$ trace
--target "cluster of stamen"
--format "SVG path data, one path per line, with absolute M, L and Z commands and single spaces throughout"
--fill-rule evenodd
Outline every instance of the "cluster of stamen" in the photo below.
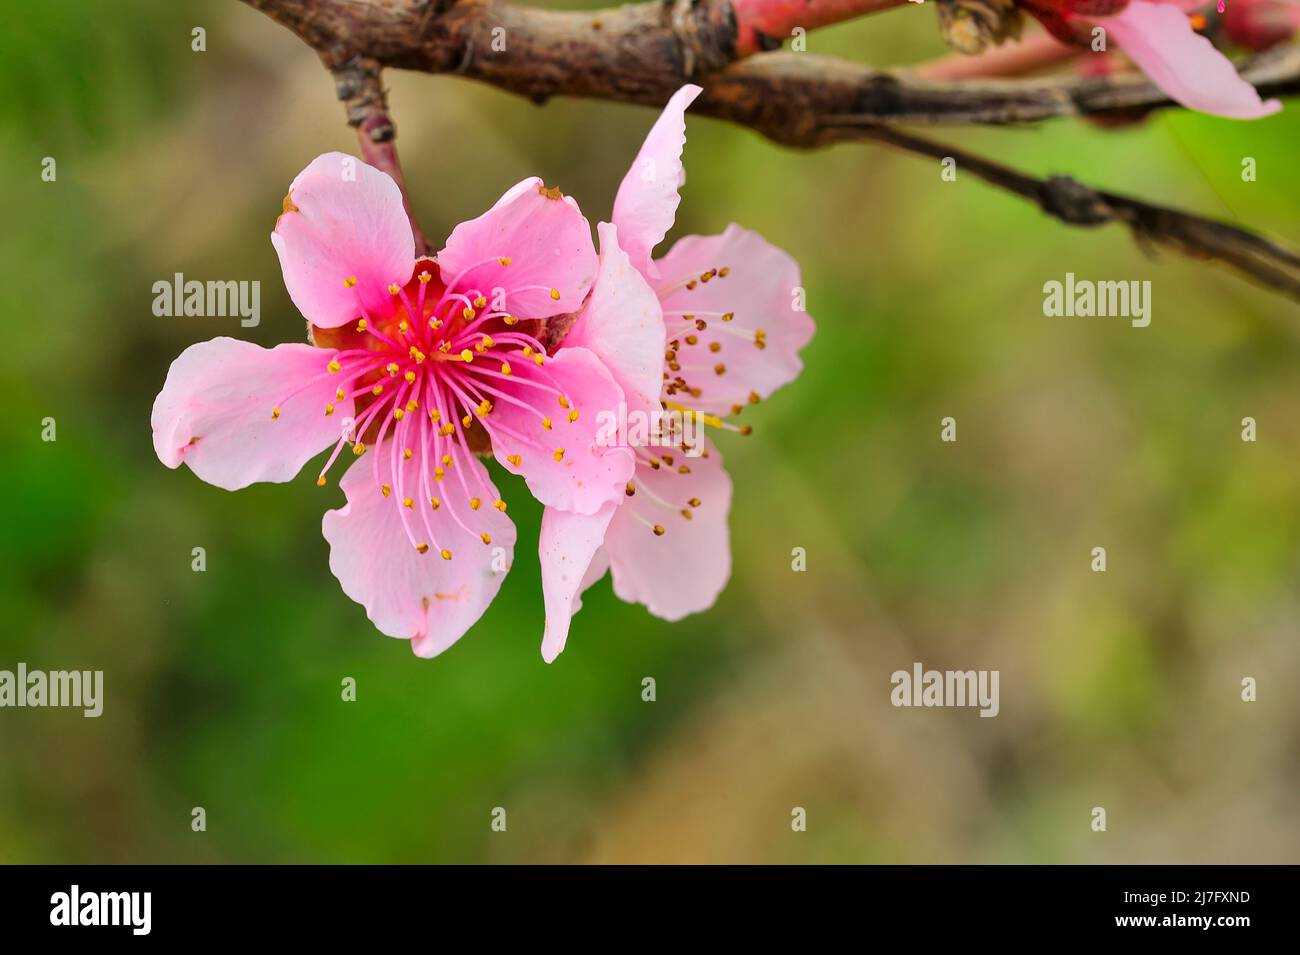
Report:
M 762 350 L 766 347 L 766 333 L 761 328 L 752 332 L 733 325 L 735 312 L 675 310 L 664 311 L 668 339 L 665 359 L 663 408 L 691 417 L 702 424 L 748 436 L 753 431 L 749 425 L 737 425 L 691 407 L 689 401 L 703 397 L 705 388 L 695 384 L 686 376 L 702 373 L 720 377 L 727 373 L 726 365 L 720 358 L 724 348 L 719 336 Z M 693 509 L 700 508 L 702 501 L 692 496 L 682 505 L 675 504 L 654 493 L 643 484 L 628 482 L 626 496 L 640 495 L 657 506 L 686 520 L 693 520 Z M 674 454 L 657 449 L 637 449 L 637 463 L 658 472 L 683 475 L 691 473 L 686 459 L 678 463 Z M 692 291 L 712 281 L 728 278 L 730 268 L 719 266 L 670 284 L 660 293 L 661 297 L 678 289 Z M 667 532 L 664 524 L 648 520 L 634 513 L 635 518 L 659 537 Z M 709 331 L 712 325 L 715 339 L 702 346 L 700 333 Z M 735 403 L 730 410 L 732 415 L 738 415 L 745 406 Z M 750 392 L 748 400 L 752 405 L 760 400 L 758 393 Z M 691 449 L 684 440 L 679 446 L 684 455 Z M 708 458 L 708 448 L 702 448 L 699 455 Z
M 326 475 L 346 446 L 358 457 L 373 450 L 375 491 L 394 502 L 411 545 L 422 555 L 433 549 L 445 560 L 453 559 L 452 551 L 438 542 L 430 515 L 444 509 L 459 527 L 490 545 L 492 538 L 475 517 L 486 501 L 502 513 L 508 508 L 471 463 L 470 431 L 478 425 L 489 441 L 496 434 L 560 461 L 565 451 L 543 436 L 553 428 L 551 418 L 518 394 L 535 391 L 541 401 L 554 401 L 569 423 L 578 420 L 578 410 L 544 368 L 548 355 L 539 340 L 516 329 L 517 317 L 492 306 L 482 290 L 460 286 L 469 271 L 494 261 L 502 267 L 511 265 L 510 257 L 496 256 L 474 264 L 443 286 L 434 264 L 423 260 L 410 286 L 389 285 L 394 307 L 386 318 L 368 314 L 358 295 L 355 335 L 329 360 L 321 374 L 294 390 L 293 395 L 326 376 L 338 377 L 334 401 L 355 400 L 354 425 L 341 435 L 317 479 L 318 486 L 326 485 Z M 535 434 L 523 434 L 492 419 L 492 413 L 500 401 L 528 411 L 539 419 Z M 411 480 L 401 462 L 417 462 Z M 516 452 L 507 458 L 516 469 L 523 461 Z M 344 288 L 355 289 L 355 277 L 342 278 Z M 333 417 L 336 404 L 327 403 L 322 413 Z M 560 298 L 558 289 L 546 289 L 553 301 Z M 277 420 L 284 399 L 271 410 Z M 537 287 L 513 288 L 516 293 Z M 518 374 L 527 365 L 530 374 Z

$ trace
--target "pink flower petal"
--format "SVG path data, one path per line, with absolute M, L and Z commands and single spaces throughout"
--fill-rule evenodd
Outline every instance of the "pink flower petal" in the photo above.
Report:
M 414 239 L 398 187 L 388 175 L 351 156 L 338 152 L 319 155 L 291 184 L 284 213 L 279 217 L 271 237 L 280 261 L 286 287 L 295 305 L 311 324 L 324 328 L 338 327 L 367 312 L 373 316 L 388 315 L 393 302 L 386 288 L 391 284 L 404 286 L 411 277 L 414 264 Z M 355 286 L 344 285 L 355 278 Z
M 627 254 L 620 248 L 616 227 L 602 222 L 598 227 L 600 242 L 600 262 L 594 289 L 581 315 L 564 340 L 565 347 L 586 347 L 598 356 L 624 391 L 629 409 L 648 414 L 659 408 L 665 348 L 664 322 L 658 298 L 639 272 L 631 266 Z
M 504 309 L 521 318 L 541 318 L 575 311 L 581 306 L 594 278 L 597 261 L 589 226 L 574 199 L 549 189 L 536 177 L 524 180 L 505 193 L 491 209 L 475 219 L 457 225 L 437 259 L 444 279 L 456 292 L 481 292 L 493 307 L 497 306 L 495 290 L 504 290 Z
M 541 652 L 545 661 L 550 664 L 565 647 L 572 617 L 581 606 L 580 594 L 603 575 L 608 566 L 608 558 L 602 548 L 606 530 L 619 504 L 610 502 L 595 515 L 579 515 L 550 508 L 544 510 L 539 539 L 539 549 L 546 620 Z
M 336 381 L 326 368 L 336 352 L 301 344 L 282 344 L 270 350 L 242 340 L 222 337 L 188 346 L 173 362 L 152 411 L 153 444 L 160 460 L 171 469 L 185 462 L 200 479 L 231 491 L 259 481 L 282 483 L 291 480 L 307 461 L 340 438 L 342 422 L 353 414 L 353 401 L 335 399 Z M 331 417 L 324 412 L 331 402 L 335 409 Z
M 411 639 L 413 652 L 422 657 L 433 657 L 450 647 L 479 619 L 497 593 L 514 557 L 515 529 L 508 516 L 492 507 L 472 511 L 448 489 L 436 510 L 413 489 L 420 487 L 419 458 L 399 464 L 401 482 L 416 501 L 416 509 L 405 509 L 396 491 L 385 497 L 374 482 L 370 454 L 389 455 L 387 443 L 355 461 L 340 482 L 348 504 L 324 514 L 322 530 L 330 546 L 329 565 L 348 597 L 363 605 L 370 620 L 384 635 Z M 474 487 L 480 478 L 492 494 L 496 493 L 480 460 L 466 455 L 466 465 L 476 469 Z M 427 553 L 420 553 L 415 544 L 429 544 Z M 396 488 L 399 477 L 389 472 L 391 485 Z M 479 534 L 488 532 L 491 543 L 485 545 Z M 450 550 L 451 559 L 444 559 L 441 550 Z M 412 535 L 403 524 L 404 513 Z
M 526 361 L 512 368 L 511 377 L 498 379 L 498 386 L 507 396 L 493 397 L 493 409 L 485 421 L 497 460 L 512 473 L 522 475 L 534 497 L 547 506 L 592 515 L 607 503 L 621 499 L 635 466 L 631 450 L 616 446 L 608 422 L 615 421 L 624 395 L 601 361 L 586 348 L 564 347 L 542 367 Z
M 1255 88 L 1238 75 L 1234 66 L 1207 38 L 1196 33 L 1186 15 L 1174 4 L 1133 0 L 1119 15 L 1094 20 L 1096 24 L 1105 28 L 1123 51 L 1151 80 L 1175 101 L 1188 108 L 1215 115 L 1239 119 L 1260 118 L 1279 111 L 1282 104 L 1277 100 L 1262 101 Z
M 627 252 L 634 267 L 651 279 L 659 277 L 651 256 L 653 249 L 672 227 L 680 200 L 679 190 L 686 180 L 681 155 L 685 142 L 685 110 L 703 89 L 689 83 L 674 94 L 650 131 L 630 169 L 621 183 L 613 206 L 612 221 L 618 228 L 622 245 Z
M 689 236 L 679 240 L 659 262 L 662 279 L 659 286 L 669 342 L 678 341 L 677 360 L 688 387 L 700 389 L 701 396 L 675 399 L 695 408 L 724 416 L 756 395 L 762 399 L 798 376 L 802 368 L 799 352 L 811 339 L 815 324 L 804 310 L 799 266 L 788 254 L 765 241 L 759 234 L 731 224 L 720 236 Z M 714 268 L 720 272 L 707 282 L 698 278 Z M 762 348 L 755 334 L 761 330 Z
M 616 510 L 605 537 L 616 595 L 625 601 L 642 603 L 655 615 L 670 621 L 710 608 L 727 582 L 731 567 L 727 518 L 731 499 L 731 484 L 718 451 L 705 440 L 706 456 L 688 458 L 677 449 L 652 449 L 662 463 L 658 470 L 639 463 L 633 482 L 638 491 Z M 665 534 L 656 537 L 651 527 L 661 525 Z M 662 457 L 665 451 L 672 460 L 671 466 Z M 682 516 L 682 509 L 691 512 L 690 520 Z M 689 506 L 692 499 L 698 499 L 698 506 Z M 684 465 L 690 473 L 679 472 Z

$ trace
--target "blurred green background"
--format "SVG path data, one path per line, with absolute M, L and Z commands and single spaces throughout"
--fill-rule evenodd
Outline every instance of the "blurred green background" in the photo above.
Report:
M 1121 230 L 1072 231 L 967 177 L 941 182 L 938 164 L 859 145 L 800 155 L 710 119 L 689 120 L 688 180 L 675 234 L 720 232 L 733 219 L 758 230 L 800 260 L 817 329 L 802 379 L 751 412 L 755 435 L 720 442 L 734 479 L 732 583 L 712 610 L 670 626 L 594 587 L 557 664 L 545 666 L 535 539 L 540 510 L 498 470 L 521 534 L 515 567 L 489 613 L 455 648 L 431 662 L 375 632 L 328 572 L 319 515 L 342 501 L 335 485 L 319 491 L 310 467 L 292 483 L 225 493 L 155 459 L 149 414 L 170 362 L 188 343 L 227 333 L 269 344 L 303 336 L 268 237 L 288 182 L 319 152 L 356 146 L 316 56 L 288 32 L 235 1 L 6 2 L 0 41 L 0 170 L 7 224 L 0 234 L 5 505 L 0 528 L 0 668 L 104 669 L 105 712 L 0 709 L 0 862 L 822 861 L 827 862 L 1300 861 L 1300 705 L 1297 701 L 1300 526 L 1300 315 L 1294 305 L 1201 262 L 1144 255 Z M 435 242 L 527 174 L 558 184 L 599 221 L 654 115 L 646 109 L 559 99 L 543 108 L 461 79 L 389 73 L 399 144 L 419 221 Z M 1061 173 L 1300 240 L 1299 102 L 1275 119 L 1245 124 L 1174 112 L 1116 132 L 1066 120 L 1028 129 L 934 133 L 1038 174 Z M 931 9 L 912 7 L 811 35 L 810 48 L 885 66 L 942 54 Z M 928 667 L 1001 670 L 1001 714 L 891 708 L 889 675 L 916 660 Z M 1069 271 L 1093 279 L 1151 279 L 1153 323 L 1043 317 L 1042 284 Z M 180 271 L 188 278 L 261 280 L 262 322 L 153 316 L 151 283 Z M 1090 573 L 1090 548 L 1108 547 L 1109 572 Z M 959 442 L 938 441 L 944 415 L 957 417 Z M 1259 680 L 1259 702 L 1240 702 L 1242 677 Z M 1244 415 L 1258 419 L 1259 442 L 1239 440 Z M 508 832 L 489 831 L 492 807 L 508 809 Z M 1109 831 L 1090 831 L 1091 807 L 1107 808 Z M 807 808 L 808 832 L 791 832 L 791 807 Z M 357 679 L 358 702 L 340 701 L 340 680 Z M 44 156 L 57 158 L 58 182 L 40 181 Z M 808 572 L 790 571 L 794 546 L 807 548 Z M 1244 156 L 1257 159 L 1258 182 L 1240 181 Z M 193 806 L 207 809 L 207 832 L 190 831 Z M 192 27 L 207 29 L 207 52 L 191 52 Z M 191 571 L 193 546 L 207 548 L 207 572 Z M 641 701 L 642 677 L 657 679 L 658 701 Z M 57 443 L 40 440 L 44 417 L 57 418 Z

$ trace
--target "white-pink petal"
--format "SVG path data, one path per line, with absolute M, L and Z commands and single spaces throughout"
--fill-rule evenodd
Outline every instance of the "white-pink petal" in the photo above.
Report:
M 392 299 L 386 288 L 393 283 L 403 287 L 411 278 L 415 261 L 414 237 L 398 185 L 385 173 L 347 154 L 335 152 L 318 156 L 293 181 L 286 199 L 286 207 L 271 236 L 291 299 L 310 323 L 325 328 L 338 327 L 364 314 L 380 317 L 390 312 Z
M 493 409 L 485 422 L 497 460 L 511 473 L 522 475 L 534 497 L 547 506 L 592 515 L 609 502 L 621 499 L 635 466 L 632 451 L 619 445 L 611 423 L 616 421 L 624 393 L 598 358 L 586 348 L 564 347 L 541 367 L 522 360 L 507 379 L 496 379 L 496 386 L 510 396 L 492 396 Z
M 601 222 L 598 226 L 600 242 L 600 262 L 592 294 L 577 321 L 564 339 L 564 347 L 585 347 L 597 355 L 609 370 L 623 390 L 629 409 L 647 415 L 659 408 L 665 349 L 664 321 L 658 298 L 637 269 L 633 268 L 626 253 L 620 247 L 616 226 Z
M 336 379 L 326 368 L 336 352 L 301 344 L 283 344 L 270 349 L 225 336 L 189 346 L 173 363 L 152 410 L 153 445 L 160 460 L 171 469 L 185 462 L 201 480 L 231 491 L 261 481 L 280 483 L 291 480 L 307 461 L 340 438 L 342 423 L 353 414 L 353 401 L 335 399 Z M 326 410 L 332 404 L 335 412 L 327 417 Z
M 763 399 L 799 375 L 803 366 L 798 352 L 810 342 L 815 326 L 807 311 L 799 266 L 788 254 L 764 240 L 761 235 L 733 224 L 720 235 L 683 237 L 658 261 L 662 277 L 659 286 L 668 339 L 677 342 L 678 375 L 701 394 L 681 400 L 693 408 L 721 415 L 731 414 L 734 406 L 749 403 L 753 394 Z M 714 269 L 719 272 L 706 282 L 698 277 Z
M 436 511 L 420 493 L 419 458 L 400 464 L 400 479 L 417 506 L 406 510 L 396 489 L 399 476 L 385 471 L 394 490 L 386 497 L 374 482 L 370 454 L 389 455 L 386 443 L 355 461 L 339 483 L 347 498 L 345 507 L 325 513 L 321 529 L 330 546 L 329 565 L 348 597 L 363 605 L 375 627 L 388 636 L 410 639 L 413 651 L 420 657 L 433 657 L 450 647 L 480 618 L 497 593 L 512 562 L 516 533 L 510 518 L 492 506 L 473 510 L 448 487 Z M 475 469 L 471 484 L 497 494 L 480 460 L 467 455 L 464 465 Z M 428 544 L 429 550 L 422 554 L 415 545 Z M 485 544 L 478 534 L 489 534 L 490 544 Z M 449 561 L 440 554 L 444 549 L 452 553 Z M 415 540 L 403 525 L 404 514 Z
M 611 219 L 618 229 L 622 246 L 627 252 L 634 267 L 651 279 L 657 276 L 651 252 L 672 227 L 680 200 L 679 190 L 686 180 L 681 156 L 685 143 L 685 111 L 702 90 L 699 86 L 688 84 L 679 89 L 671 98 L 649 133 L 617 192 Z
M 443 279 L 456 292 L 467 294 L 482 293 L 493 310 L 502 305 L 506 312 L 522 318 L 540 318 L 577 311 L 584 300 L 594 278 L 597 260 L 589 225 L 575 200 L 545 187 L 541 179 L 532 176 L 511 188 L 485 214 L 456 226 L 437 258 Z M 498 289 L 505 299 L 499 302 Z
M 670 621 L 710 608 L 730 577 L 731 563 L 728 522 L 732 486 L 717 449 L 706 441 L 703 445 L 709 456 L 687 457 L 677 449 L 653 449 L 662 463 L 658 469 L 640 464 L 632 481 L 638 490 L 617 509 L 605 535 L 615 594 L 625 601 L 642 603 L 655 615 Z M 665 528 L 661 537 L 653 533 L 655 524 Z M 671 464 L 664 462 L 663 454 L 671 456 Z M 681 511 L 690 511 L 689 520 Z
M 1278 99 L 1263 101 L 1253 86 L 1239 76 L 1231 61 L 1206 38 L 1195 31 L 1186 15 L 1174 3 L 1157 3 L 1133 0 L 1120 14 L 1092 21 L 1106 30 L 1124 53 L 1159 87 L 1174 100 L 1187 108 L 1228 118 L 1255 119 L 1273 114 L 1282 108 Z
M 541 649 L 544 660 L 550 664 L 565 647 L 572 617 L 580 607 L 580 595 L 603 575 L 610 562 L 602 547 L 604 536 L 619 503 L 610 503 L 594 515 L 579 515 L 547 507 L 544 511 L 539 538 L 539 552 L 545 611 L 545 626 Z

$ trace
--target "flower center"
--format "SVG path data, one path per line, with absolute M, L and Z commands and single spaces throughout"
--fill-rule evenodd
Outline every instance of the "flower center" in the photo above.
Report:
M 474 515 L 486 502 L 504 513 L 507 505 L 491 489 L 473 455 L 490 451 L 493 432 L 502 432 L 560 461 L 564 449 L 552 449 L 539 438 L 520 435 L 488 420 L 497 402 L 504 401 L 535 413 L 541 433 L 551 429 L 551 418 L 514 394 L 523 387 L 552 395 L 562 412 L 575 419 L 578 413 L 544 369 L 546 351 L 537 339 L 516 329 L 519 320 L 482 290 L 465 286 L 459 275 L 446 283 L 435 261 L 422 258 L 407 286 L 390 285 L 391 307 L 384 316 L 367 313 L 358 296 L 356 325 L 333 329 L 312 328 L 312 341 L 321 348 L 338 349 L 321 373 L 338 378 L 334 401 L 354 400 L 354 419 L 343 422 L 340 437 L 317 479 L 320 487 L 345 446 L 357 457 L 373 451 L 375 493 L 394 501 L 411 544 L 422 554 L 435 549 L 446 561 L 454 558 L 451 550 L 438 544 L 430 516 L 443 508 L 460 527 L 491 545 L 491 537 Z M 333 417 L 336 404 L 329 402 L 322 413 Z M 346 288 L 356 288 L 356 278 L 343 279 Z M 495 257 L 500 266 L 509 266 L 510 258 Z

